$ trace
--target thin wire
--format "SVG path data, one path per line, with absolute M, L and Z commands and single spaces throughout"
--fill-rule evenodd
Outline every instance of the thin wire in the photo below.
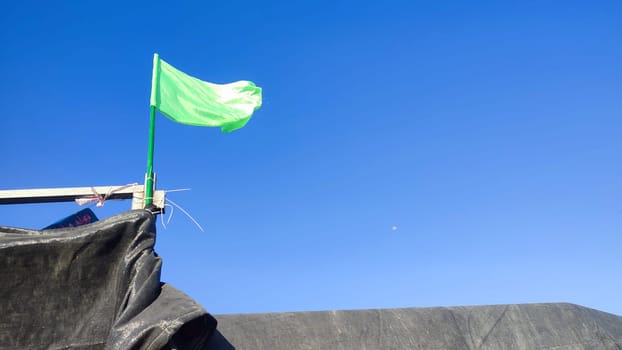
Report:
M 166 190 L 162 190 L 167 193 L 172 192 L 191 191 L 190 190 L 192 189 L 190 188 L 184 188 L 180 189 Z
M 85 196 L 77 198 L 74 200 L 79 206 L 90 203 L 95 203 L 97 207 L 102 207 L 109 196 L 118 191 L 134 186 L 138 185 L 138 182 L 129 184 L 114 188 L 109 188 L 106 194 L 102 195 L 97 192 L 94 187 L 90 187 L 94 195 Z
M 170 213 L 168 218 L 167 220 L 167 224 L 169 224 L 172 218 L 174 210 L 174 207 L 166 203 L 165 202 L 164 206 L 167 207 L 171 208 L 171 213 Z
M 173 205 L 184 213 L 187 217 L 191 219 L 194 224 L 203 232 L 205 232 L 204 230 L 198 222 L 185 210 L 179 205 L 177 204 L 173 201 L 167 198 L 166 197 L 166 201 Z
M 203 232 L 205 231 L 196 219 L 195 219 L 182 207 L 178 204 L 168 198 L 165 198 L 165 202 L 171 203 L 170 204 L 164 203 L 164 208 L 169 207 L 171 210 L 168 219 L 164 223 L 164 215 L 161 216 L 161 222 L 164 228 L 167 229 L 167 225 L 171 222 L 174 211 L 174 207 L 178 209 L 183 213 Z M 83 199 L 88 199 L 93 200 L 87 208 L 91 208 L 94 206 L 102 206 L 107 199 L 106 197 L 115 192 L 131 186 L 137 185 L 137 183 L 133 183 L 135 184 L 130 184 L 113 189 L 109 189 L 108 193 L 104 196 L 100 195 L 93 189 L 94 193 L 94 196 L 90 198 L 88 197 L 83 197 Z M 163 192 L 173 192 L 188 191 L 192 189 L 188 188 L 183 188 L 182 189 L 164 190 Z M 145 199 L 140 196 L 135 197 L 139 199 Z
M 164 206 L 165 208 L 168 207 L 170 208 L 170 213 L 167 221 L 166 222 L 165 224 L 164 219 L 164 215 L 160 215 L 162 226 L 165 228 L 163 229 L 167 229 L 167 226 L 170 222 L 174 211 L 174 207 L 170 205 L 165 203 Z
M 163 190 L 157 190 L 157 192 L 161 192 L 159 191 L 166 193 L 174 192 L 189 191 L 192 189 L 190 188 L 183 188 L 181 189 Z M 146 198 L 146 197 L 135 194 L 135 198 L 136 198 L 140 200 L 145 200 Z M 153 200 L 153 197 L 152 198 Z M 166 207 L 166 204 L 165 205 Z

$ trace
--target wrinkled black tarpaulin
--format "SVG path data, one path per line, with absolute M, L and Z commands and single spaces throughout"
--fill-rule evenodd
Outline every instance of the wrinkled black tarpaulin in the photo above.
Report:
M 227 348 L 226 341 L 215 331 L 216 320 L 199 305 L 187 296 L 171 286 L 160 282 L 161 260 L 154 252 L 155 234 L 155 218 L 149 211 L 135 210 L 95 223 L 78 227 L 39 231 L 0 227 L 0 349 L 214 349 Z

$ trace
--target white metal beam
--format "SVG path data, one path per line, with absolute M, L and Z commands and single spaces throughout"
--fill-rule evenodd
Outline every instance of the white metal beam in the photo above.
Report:
M 96 195 L 105 196 L 105 200 L 128 199 L 132 199 L 132 209 L 139 209 L 144 207 L 144 185 L 131 185 L 83 187 L 55 188 L 29 189 L 7 190 L 0 190 L 0 204 L 21 204 L 38 203 L 65 202 L 74 201 L 75 199 L 92 197 Z M 163 208 L 165 200 L 165 191 L 159 190 L 154 192 L 154 197 L 153 204 L 159 208 Z

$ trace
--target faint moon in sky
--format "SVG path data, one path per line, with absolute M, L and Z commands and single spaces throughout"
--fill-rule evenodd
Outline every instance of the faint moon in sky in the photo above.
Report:
M 393 230 L 391 231 L 395 231 L 399 228 L 397 226 L 393 225 L 391 229 Z

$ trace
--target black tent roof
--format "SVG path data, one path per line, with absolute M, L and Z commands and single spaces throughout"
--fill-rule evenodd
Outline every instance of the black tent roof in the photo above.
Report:
M 212 316 L 187 295 L 160 280 L 161 260 L 153 250 L 155 241 L 155 218 L 149 211 L 135 210 L 105 220 L 82 226 L 39 231 L 0 227 L 0 349 L 250 349 L 254 350 L 333 349 L 347 350 L 376 349 L 573 349 L 622 349 L 622 317 L 571 304 L 537 304 L 434 308 L 418 308 L 342 311 L 280 313 Z

